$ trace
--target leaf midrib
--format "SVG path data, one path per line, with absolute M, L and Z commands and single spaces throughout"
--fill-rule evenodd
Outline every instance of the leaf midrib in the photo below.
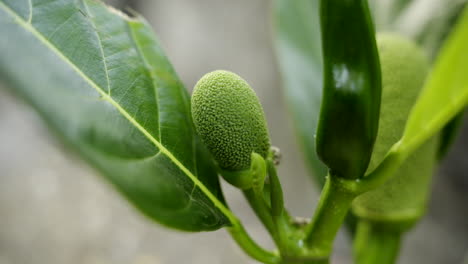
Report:
M 46 46 L 50 48 L 53 51 L 92 87 L 101 95 L 101 99 L 108 102 L 113 106 L 133 125 L 149 140 L 158 148 L 160 152 L 167 156 L 181 171 L 189 177 L 192 181 L 213 203 L 230 221 L 232 225 L 237 225 L 238 221 L 237 219 L 227 207 L 213 195 L 201 181 L 196 177 L 166 148 L 142 126 L 122 107 L 100 87 L 83 72 L 40 32 L 34 28 L 32 24 L 26 21 L 2 1 L 0 1 L 0 7 L 13 18 L 15 23 L 22 27 L 26 30 L 31 33 Z

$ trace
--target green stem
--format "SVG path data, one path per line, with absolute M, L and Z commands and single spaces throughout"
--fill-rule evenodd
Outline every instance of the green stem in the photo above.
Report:
M 270 179 L 270 188 L 271 210 L 273 218 L 274 219 L 282 216 L 284 211 L 284 203 L 283 194 L 280 182 L 277 173 L 276 168 L 272 160 L 271 159 L 267 159 L 267 166 L 268 172 Z
M 334 239 L 339 229 L 342 224 L 354 198 L 356 197 L 356 194 L 351 192 L 336 179 L 336 177 L 331 177 L 328 175 L 320 198 L 319 203 L 312 221 L 306 229 L 306 243 L 310 248 L 311 253 L 315 256 L 326 257 L 330 255 Z
M 398 170 L 403 162 L 405 161 L 409 154 L 406 150 L 401 149 L 401 145 L 399 141 L 392 146 L 381 163 L 374 170 L 367 174 L 363 178 L 355 179 L 350 179 L 334 177 L 337 184 L 344 187 L 349 192 L 355 194 L 355 196 L 377 188 L 393 177 L 396 170 Z
M 268 172 L 270 179 L 270 187 L 271 213 L 278 237 L 279 243 L 278 247 L 283 255 L 290 255 L 290 247 L 289 243 L 288 234 L 290 231 L 288 220 L 288 216 L 285 212 L 284 204 L 283 193 L 279 179 L 277 173 L 276 168 L 272 159 L 267 159 L 267 166 Z
M 254 259 L 263 263 L 268 264 L 280 264 L 280 257 L 277 255 L 262 248 L 254 241 L 252 239 L 240 223 L 236 223 L 236 224 L 232 226 L 227 228 L 231 236 L 244 251 L 248 255 Z
M 273 221 L 270 209 L 268 205 L 264 199 L 263 196 L 259 196 L 253 189 L 243 190 L 244 195 L 254 212 L 260 220 L 270 234 L 277 245 L 280 245 L 280 241 L 278 237 L 274 222 Z
M 354 243 L 355 264 L 372 264 L 376 263 L 383 264 L 394 264 L 398 256 L 401 240 L 401 231 L 380 227 L 377 225 L 368 221 L 360 220 L 358 224 L 357 232 Z
M 396 170 L 398 170 L 403 162 L 405 161 L 409 154 L 400 148 L 401 145 L 398 142 L 392 146 L 392 147 L 385 157 L 383 161 L 379 164 L 377 168 L 373 170 L 370 174 L 366 176 L 354 185 L 358 188 L 356 188 L 356 192 L 363 193 L 376 188 L 382 185 L 387 181 L 394 176 Z

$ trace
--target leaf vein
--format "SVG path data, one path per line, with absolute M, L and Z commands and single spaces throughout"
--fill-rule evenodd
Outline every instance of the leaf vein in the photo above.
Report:
M 89 14 L 88 19 L 92 25 L 95 30 L 96 35 L 99 43 L 100 52 L 102 57 L 102 61 L 104 66 L 106 80 L 107 86 L 107 92 L 109 96 L 111 96 L 110 81 L 109 77 L 108 70 L 105 53 L 104 53 L 102 41 L 100 34 L 97 30 L 97 27 L 93 20 L 93 15 L 88 6 L 87 1 L 83 1 L 85 7 L 88 14 Z M 31 1 L 33 0 L 28 0 Z
M 144 57 L 141 49 L 139 44 L 138 46 L 137 43 L 137 39 L 134 33 L 129 24 L 127 24 L 127 31 L 130 35 L 131 36 L 132 42 L 139 56 L 143 61 L 146 69 L 149 74 L 151 77 L 153 88 L 156 104 L 158 111 L 157 121 L 158 127 L 158 139 L 162 142 L 161 126 L 161 122 L 159 114 L 160 112 L 160 107 L 158 91 L 158 86 L 156 82 L 155 73 L 154 75 L 154 70 L 150 64 L 148 62 L 145 56 Z
M 127 86 L 126 90 L 124 92 L 121 96 L 116 103 L 120 105 L 120 101 L 121 101 L 126 97 L 128 93 L 132 88 L 137 81 L 141 79 L 142 75 L 140 75 L 134 79 L 131 84 Z M 110 95 L 108 96 L 111 98 L 112 98 Z M 115 99 L 111 99 L 113 100 Z
M 68 23 L 71 18 L 76 14 L 74 13 L 73 13 L 59 25 L 55 28 L 55 29 L 48 37 L 49 39 L 53 39 L 52 38 L 62 27 Z M 33 28 L 32 24 L 31 27 L 32 28 Z

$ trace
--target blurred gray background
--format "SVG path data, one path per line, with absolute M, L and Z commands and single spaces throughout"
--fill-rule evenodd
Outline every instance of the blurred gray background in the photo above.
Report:
M 241 263 L 255 263 L 245 256 L 224 230 L 208 233 L 184 233 L 163 228 L 141 216 L 101 178 L 75 155 L 65 150 L 49 132 L 32 109 L 12 96 L 0 79 L 0 264 L 31 264 L 35 263 L 60 264 L 166 264 L 191 263 L 196 264 Z M 212 0 L 124 1 L 106 1 L 119 8 L 128 6 L 143 14 L 153 26 L 166 52 L 186 86 L 190 89 L 203 74 L 216 69 L 231 70 L 244 77 L 256 91 L 265 109 L 273 144 L 281 148 L 283 157 L 279 170 L 285 193 L 287 206 L 293 214 L 310 218 L 318 198 L 318 193 L 308 175 L 299 150 L 282 96 L 281 83 L 272 45 L 271 0 Z M 465 118 L 464 127 L 455 145 L 437 173 L 434 183 L 434 191 L 427 217 L 409 234 L 404 243 L 400 263 L 406 264 L 421 263 L 468 263 L 468 148 L 468 119 Z M 238 191 L 223 184 L 230 205 L 241 218 L 252 235 L 263 245 L 273 245 Z M 344 233 L 339 234 L 332 263 L 351 263 L 349 241 Z

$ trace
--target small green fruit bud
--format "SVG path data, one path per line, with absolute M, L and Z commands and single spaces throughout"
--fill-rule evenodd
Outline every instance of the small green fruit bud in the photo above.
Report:
M 226 172 L 250 171 L 252 158 L 252 153 L 257 153 L 263 158 L 267 157 L 270 146 L 270 142 L 264 113 L 260 103 L 256 95 L 247 82 L 237 75 L 231 72 L 218 70 L 207 74 L 200 79 L 195 86 L 192 97 L 192 115 L 195 126 L 200 136 L 214 157 L 221 169 Z

